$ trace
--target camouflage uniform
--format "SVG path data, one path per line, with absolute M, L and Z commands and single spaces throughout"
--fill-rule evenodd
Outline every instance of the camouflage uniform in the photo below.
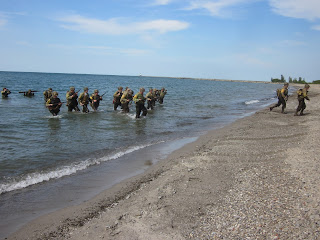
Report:
M 162 88 L 159 95 L 159 103 L 162 104 L 163 104 L 163 101 L 165 96 L 167 92 L 168 91 L 164 89 L 166 88 Z
M 72 112 L 72 110 L 79 111 L 81 110 L 78 107 L 78 102 L 77 100 L 78 96 L 76 92 L 75 93 L 75 89 L 74 87 L 70 87 L 70 91 L 67 92 L 66 97 L 67 102 L 68 112 Z
M 129 111 L 129 104 L 132 99 L 132 97 L 130 89 L 127 89 L 122 95 L 121 99 L 120 100 L 122 108 L 122 110 L 124 113 L 128 113 Z
M 155 105 L 155 101 L 154 92 L 151 88 L 147 94 L 146 93 L 147 105 L 147 109 L 150 109 L 151 107 L 151 111 L 153 109 Z
M 87 87 L 84 88 L 84 92 L 81 93 L 79 97 L 79 102 L 81 106 L 82 104 L 83 108 L 82 112 L 87 113 L 89 112 L 89 110 L 87 106 L 89 104 L 90 98 L 89 94 L 88 93 L 88 89 Z

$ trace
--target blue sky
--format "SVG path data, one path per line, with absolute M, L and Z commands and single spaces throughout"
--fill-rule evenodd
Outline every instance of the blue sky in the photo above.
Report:
M 282 74 L 286 77 L 303 77 L 309 82 L 320 79 L 320 68 L 318 63 L 320 54 L 320 0 L 314 0 L 110 0 L 92 0 L 88 1 L 72 0 L 0 0 L 0 71 L 19 71 L 130 75 L 164 76 L 269 81 L 271 77 L 278 77 Z

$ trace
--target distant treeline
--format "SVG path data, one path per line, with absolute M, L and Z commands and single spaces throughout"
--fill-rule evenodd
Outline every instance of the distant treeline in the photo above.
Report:
M 298 79 L 296 78 L 289 77 L 288 80 L 289 83 L 296 83 L 305 84 L 307 83 L 304 78 L 300 77 Z M 271 82 L 276 83 L 283 83 L 287 82 L 284 76 L 282 74 L 280 79 L 278 78 L 271 78 Z M 311 83 L 315 84 L 320 84 L 320 80 L 316 80 Z

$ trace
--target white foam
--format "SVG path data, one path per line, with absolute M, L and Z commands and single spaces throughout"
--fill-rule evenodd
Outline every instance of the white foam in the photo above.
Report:
M 248 105 L 258 103 L 261 101 L 257 100 L 249 100 L 251 101 L 246 101 L 245 104 Z
M 45 172 L 35 173 L 29 174 L 21 179 L 17 180 L 13 179 L 12 182 L 8 183 L 0 184 L 0 194 L 11 191 L 28 187 L 29 186 L 54 179 L 57 179 L 66 176 L 70 175 L 94 165 L 100 164 L 107 161 L 116 159 L 121 157 L 125 155 L 152 145 L 151 143 L 147 145 L 135 146 L 131 147 L 124 151 L 120 151 L 111 155 L 107 156 L 97 159 L 88 159 L 84 161 L 76 163 L 70 164 L 72 165 L 62 167 L 49 172 Z

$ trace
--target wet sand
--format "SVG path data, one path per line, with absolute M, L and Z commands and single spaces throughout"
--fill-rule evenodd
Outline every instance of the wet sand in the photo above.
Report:
M 268 108 L 233 123 L 221 129 L 211 131 L 197 140 L 176 151 L 165 160 L 161 161 L 144 173 L 120 183 L 83 204 L 58 211 L 39 218 L 28 224 L 7 239 L 159 239 L 320 239 L 320 163 L 319 158 L 320 126 L 319 121 L 320 111 L 320 86 L 312 85 L 309 92 L 310 100 L 307 105 L 304 116 L 293 116 L 297 103 L 296 96 L 290 97 L 287 106 L 287 114 L 280 114 L 281 108 L 275 108 L 271 113 Z

